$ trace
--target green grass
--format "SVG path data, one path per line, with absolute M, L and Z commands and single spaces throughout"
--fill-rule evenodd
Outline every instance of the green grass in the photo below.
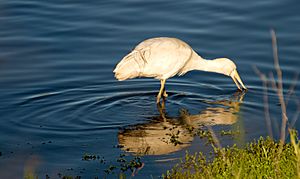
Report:
M 214 148 L 213 158 L 210 162 L 201 152 L 192 155 L 187 153 L 184 160 L 183 160 L 164 175 L 163 178 L 168 178 L 172 179 L 181 178 L 298 178 L 299 174 L 300 150 L 298 141 L 295 132 L 291 132 L 291 144 L 284 144 L 282 151 L 279 156 L 279 143 L 269 138 L 261 138 L 248 144 L 242 149 L 236 147 L 236 146 L 219 149 Z

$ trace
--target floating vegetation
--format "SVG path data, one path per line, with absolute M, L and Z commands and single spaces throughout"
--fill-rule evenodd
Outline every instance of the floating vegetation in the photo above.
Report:
M 103 171 L 107 174 L 115 174 L 117 173 L 121 175 L 129 171 L 133 174 L 132 175 L 136 174 L 144 165 L 141 161 L 141 158 L 137 156 L 136 156 L 132 159 L 128 159 L 128 157 L 124 154 L 120 154 L 118 158 L 116 160 L 116 164 L 109 164 L 109 166 Z M 100 161 L 101 164 L 106 164 L 106 160 L 98 155 L 94 154 L 85 154 L 82 156 L 82 160 L 87 161 Z
M 228 131 L 222 130 L 220 133 L 221 136 L 233 136 L 233 137 L 240 134 L 240 132 L 238 129 L 237 131 L 229 130 Z
M 212 135 L 210 131 L 202 129 L 198 129 L 194 131 L 194 135 L 197 136 L 198 136 L 202 139 L 206 139 L 207 140 L 206 144 L 208 145 L 209 144 L 214 144 L 213 136 Z
M 169 136 L 167 141 L 166 139 L 165 142 L 169 144 L 169 143 L 174 144 L 174 146 L 181 144 L 182 144 L 184 143 L 179 140 L 180 139 L 180 135 L 179 137 L 181 131 L 179 130 L 178 129 L 176 133 L 168 133 L 165 135 Z
M 82 157 L 82 160 L 88 161 L 91 160 L 100 160 L 101 163 L 104 163 L 105 161 L 104 157 L 100 157 L 99 155 L 84 154 Z
M 137 156 L 130 160 L 126 159 L 124 154 L 120 154 L 119 158 L 117 160 L 117 165 L 111 165 L 106 169 L 103 171 L 107 174 L 111 174 L 118 173 L 123 176 L 124 173 L 128 171 L 132 171 L 131 172 L 133 176 L 142 168 L 143 168 L 144 164 L 141 162 L 141 158 Z
M 76 177 L 70 176 L 63 176 L 62 179 L 81 179 L 81 176 L 74 176 Z
M 115 148 L 124 148 L 124 145 L 118 144 L 113 147 Z

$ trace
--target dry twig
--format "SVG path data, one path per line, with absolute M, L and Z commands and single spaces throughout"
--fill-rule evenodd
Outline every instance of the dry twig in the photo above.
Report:
M 255 72 L 260 78 L 263 83 L 264 97 L 263 95 L 264 105 L 264 111 L 266 123 L 268 130 L 268 132 L 271 138 L 273 138 L 272 126 L 271 121 L 269 110 L 268 95 L 267 79 L 265 74 L 261 73 L 257 67 L 255 66 L 253 66 L 253 68 Z
M 276 35 L 274 30 L 271 30 L 272 41 L 273 53 L 274 61 L 274 65 L 276 70 L 278 81 L 276 87 L 277 87 L 276 90 L 279 100 L 281 107 L 282 121 L 281 125 L 280 140 L 280 149 L 282 149 L 282 147 L 285 141 L 286 131 L 286 127 L 288 119 L 286 112 L 286 107 L 283 93 L 282 76 L 282 72 L 280 68 L 278 56 L 277 42 Z

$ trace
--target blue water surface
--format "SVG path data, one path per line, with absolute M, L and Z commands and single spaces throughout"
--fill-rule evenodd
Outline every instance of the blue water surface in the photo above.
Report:
M 221 130 L 240 131 L 237 137 L 226 136 L 219 138 L 223 146 L 237 143 L 241 144 L 270 134 L 265 118 L 262 82 L 252 68 L 256 66 L 268 76 L 271 71 L 277 79 L 274 67 L 270 29 L 275 29 L 278 43 L 278 51 L 283 77 L 283 89 L 286 96 L 289 123 L 299 130 L 300 124 L 297 120 L 299 113 L 299 80 L 295 80 L 299 71 L 300 63 L 300 25 L 299 2 L 295 0 L 238 1 L 196 0 L 183 1 L 159 0 L 142 1 L 134 0 L 121 1 L 111 0 L 70 1 L 52 0 L 11 0 L 0 2 L 0 165 L 0 178 L 22 178 L 27 175 L 33 175 L 39 178 L 59 178 L 66 175 L 87 178 L 100 177 L 114 178 L 118 176 L 119 168 L 111 175 L 104 172 L 112 165 L 119 166 L 118 158 L 124 154 L 128 161 L 139 155 L 144 166 L 135 172 L 135 178 L 157 178 L 168 170 L 184 156 L 186 151 L 209 153 L 211 148 L 203 140 L 186 133 L 180 139 L 185 144 L 173 146 L 162 140 L 178 129 L 185 131 L 183 123 L 194 127 L 200 123 L 211 126 L 218 135 Z M 181 77 L 175 77 L 168 80 L 166 86 L 169 96 L 165 103 L 165 113 L 160 113 L 154 101 L 160 84 L 156 79 L 136 79 L 120 82 L 115 79 L 112 72 L 116 64 L 136 45 L 144 39 L 161 36 L 174 37 L 187 41 L 203 58 L 212 59 L 223 56 L 233 59 L 244 82 L 249 89 L 245 94 L 238 93 L 231 79 L 223 75 L 197 71 L 193 71 Z M 272 132 L 275 138 L 279 137 L 279 130 L 281 123 L 281 110 L 276 92 L 269 88 L 268 98 L 271 117 Z M 86 154 L 100 156 L 95 160 L 82 160 Z M 129 178 L 133 173 L 127 170 L 126 174 Z M 168 119 L 163 122 L 162 114 Z

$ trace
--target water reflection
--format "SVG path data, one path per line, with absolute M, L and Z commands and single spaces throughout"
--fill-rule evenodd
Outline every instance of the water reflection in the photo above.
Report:
M 245 93 L 246 92 L 237 92 L 232 95 L 230 99 L 213 101 L 214 102 L 204 101 L 209 104 L 216 105 L 216 107 L 208 107 L 204 110 L 202 110 L 199 114 L 195 115 L 190 115 L 186 109 L 181 110 L 180 113 L 180 117 L 179 119 L 182 123 L 192 127 L 197 128 L 201 126 L 202 125 L 231 125 L 237 122 L 239 116 L 238 114 L 240 110 L 240 106 L 242 103 Z
M 128 127 L 118 132 L 118 137 L 119 143 L 125 151 L 131 152 L 137 155 L 162 155 L 178 151 L 190 146 L 194 135 L 189 128 L 201 128 L 201 126 L 214 125 L 231 125 L 237 122 L 239 117 L 240 106 L 242 103 L 245 93 L 241 92 L 235 92 L 229 99 L 225 99 L 213 101 L 203 101 L 206 103 L 216 107 L 208 107 L 197 114 L 193 115 L 189 113 L 187 109 L 180 109 L 180 115 L 176 117 L 168 117 L 167 115 L 164 101 L 157 105 L 160 116 L 154 116 L 152 121 L 146 123 Z

